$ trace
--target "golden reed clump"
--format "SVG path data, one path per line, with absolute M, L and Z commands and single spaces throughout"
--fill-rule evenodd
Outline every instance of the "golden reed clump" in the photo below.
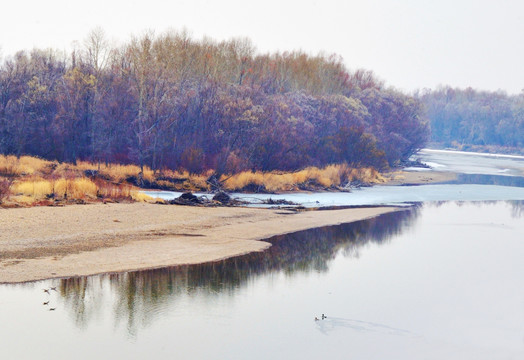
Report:
M 291 191 L 303 189 L 325 188 L 326 189 L 340 187 L 350 182 L 357 181 L 372 184 L 381 183 L 385 181 L 378 171 L 372 168 L 352 168 L 345 164 L 333 164 L 323 168 L 311 167 L 295 172 L 288 173 L 282 172 L 271 172 L 267 173 L 250 171 L 244 172 L 230 176 L 223 175 L 221 179 L 226 190 L 233 191 L 237 191 L 249 189 L 254 190 L 265 190 L 271 192 L 276 192 Z
M 26 175 L 32 175 L 45 172 L 46 168 L 49 168 L 53 163 L 53 162 L 29 156 L 22 156 L 19 158 L 13 155 L 0 155 L 0 176 L 9 177 L 16 177 Z
M 17 181 L 11 186 L 11 192 L 15 195 L 21 195 L 31 197 L 37 200 L 45 198 L 68 199 L 66 198 L 77 199 L 95 199 L 98 194 L 98 188 L 94 182 L 87 178 L 73 178 L 75 179 L 62 178 L 55 180 L 51 180 L 36 178 L 36 179 Z
M 95 201 L 108 199 L 118 201 L 150 201 L 157 200 L 136 191 L 134 187 L 125 181 L 131 177 L 144 179 L 151 182 L 155 181 L 154 172 L 145 166 L 143 173 L 137 165 L 103 164 L 97 164 L 81 161 L 76 164 L 61 163 L 44 160 L 35 157 L 25 156 L 18 157 L 11 155 L 0 155 L 0 202 L 7 206 L 46 204 L 57 201 Z M 92 174 L 96 171 L 96 176 L 87 178 L 86 174 Z M 172 174 L 181 177 L 187 175 L 182 173 Z M 202 179 L 197 179 L 200 184 Z
M 101 163 L 97 164 L 89 162 L 83 161 L 79 161 L 76 166 L 76 169 L 83 171 L 88 170 L 96 170 L 103 177 L 114 182 L 120 183 L 125 182 L 127 178 L 133 177 L 138 178 L 141 171 L 139 166 L 135 165 L 107 164 Z M 142 179 L 152 182 L 154 179 L 154 171 L 149 168 L 145 166 L 142 173 Z

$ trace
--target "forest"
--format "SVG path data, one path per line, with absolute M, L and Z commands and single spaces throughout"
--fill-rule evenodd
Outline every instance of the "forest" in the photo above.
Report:
M 367 166 L 382 169 L 399 164 L 423 146 L 429 138 L 429 125 L 425 117 L 422 101 L 427 101 L 428 97 L 416 98 L 387 87 L 368 70 L 349 71 L 341 58 L 335 55 L 312 55 L 299 51 L 259 54 L 249 39 L 234 39 L 219 42 L 208 38 L 194 39 L 186 32 L 145 33 L 117 46 L 110 45 L 103 30 L 95 29 L 70 54 L 47 48 L 22 51 L 3 59 L 0 64 L 0 154 L 37 156 L 44 159 L 75 163 L 81 160 L 96 163 L 134 164 L 156 170 L 181 168 L 195 174 L 213 169 L 218 174 L 246 171 L 293 171 L 307 167 L 341 163 L 356 167 Z
M 450 147 L 463 150 L 472 150 L 521 153 L 524 151 L 524 92 L 519 95 L 508 95 L 502 91 L 497 92 L 479 91 L 469 88 L 463 90 L 449 87 L 442 87 L 434 91 L 427 91 L 417 96 L 425 105 L 431 128 L 431 142 L 438 147 Z

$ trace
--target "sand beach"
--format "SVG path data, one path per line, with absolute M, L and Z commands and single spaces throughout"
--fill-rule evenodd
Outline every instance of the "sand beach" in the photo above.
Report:
M 0 209 L 0 283 L 14 283 L 46 279 L 156 268 L 176 265 L 204 263 L 266 249 L 270 244 L 262 240 L 271 236 L 324 226 L 353 222 L 397 210 L 389 207 L 363 208 L 298 212 L 280 209 L 257 209 L 251 208 L 174 206 L 144 203 L 74 205 L 62 207 L 39 207 L 8 209 Z

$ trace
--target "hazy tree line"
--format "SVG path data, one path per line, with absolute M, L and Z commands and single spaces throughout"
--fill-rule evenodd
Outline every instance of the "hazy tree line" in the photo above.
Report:
M 371 72 L 361 70 L 349 72 L 337 56 L 313 56 L 300 52 L 259 54 L 247 38 L 218 42 L 207 39 L 195 40 L 183 32 L 170 32 L 158 35 L 148 33 L 132 39 L 122 46 L 109 46 L 101 29 L 91 32 L 81 47 L 67 55 L 53 50 L 22 51 L 3 60 L 0 65 L 0 154 L 29 154 L 61 161 L 75 162 L 79 159 L 97 162 L 135 163 L 156 169 L 182 167 L 194 172 L 210 169 L 225 173 L 247 169 L 268 170 L 291 170 L 306 166 L 345 162 L 357 165 L 371 165 L 382 168 L 404 159 L 425 144 L 429 131 L 419 100 L 385 87 Z
M 510 96 L 503 92 L 495 92 L 477 91 L 470 88 L 464 90 L 444 87 L 433 91 L 425 92 L 419 95 L 420 100 L 424 103 L 427 109 L 427 113 L 431 126 L 431 141 L 444 146 L 481 145 L 492 145 L 519 148 L 524 148 L 524 94 Z

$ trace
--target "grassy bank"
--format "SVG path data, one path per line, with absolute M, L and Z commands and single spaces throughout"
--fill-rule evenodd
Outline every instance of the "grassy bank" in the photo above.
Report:
M 352 168 L 345 164 L 330 165 L 323 168 L 310 167 L 296 172 L 253 172 L 249 171 L 233 174 L 216 175 L 213 170 L 200 174 L 191 174 L 186 171 L 176 171 L 170 170 L 154 171 L 146 167 L 141 171 L 137 165 L 103 164 L 96 164 L 88 162 L 79 162 L 75 165 L 50 161 L 28 156 L 17 157 L 0 155 L 0 205 L 7 206 L 62 205 L 66 203 L 155 201 L 157 201 L 139 192 L 140 188 L 145 188 L 178 191 L 211 191 L 218 190 L 248 192 L 272 192 L 322 190 L 339 190 L 350 184 L 373 184 L 385 181 L 380 173 L 372 168 Z

